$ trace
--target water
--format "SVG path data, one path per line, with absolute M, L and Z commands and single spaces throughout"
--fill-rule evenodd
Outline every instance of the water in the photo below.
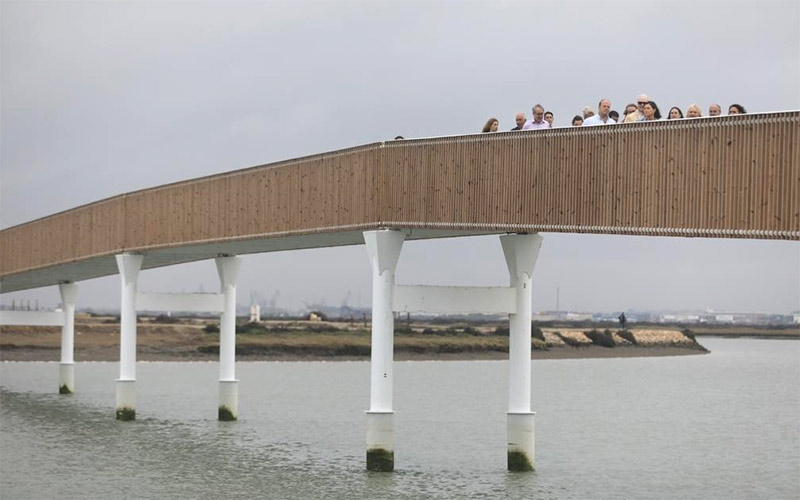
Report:
M 77 395 L 56 395 L 58 371 L 56 363 L 0 363 L 0 496 L 4 499 L 47 498 L 258 498 L 393 499 L 406 498 L 663 499 L 688 498 L 719 499 L 795 499 L 800 497 L 800 342 L 788 340 L 719 339 L 701 339 L 712 354 L 682 357 L 533 361 L 537 472 L 509 474 L 505 469 L 507 363 L 502 361 L 397 362 L 395 367 L 396 471 L 390 474 L 364 471 L 365 416 L 369 395 L 367 362 L 309 362 L 239 363 L 240 421 L 230 423 L 216 422 L 217 370 L 216 363 L 139 363 L 137 422 L 114 421 L 116 363 L 84 363 L 76 365 Z

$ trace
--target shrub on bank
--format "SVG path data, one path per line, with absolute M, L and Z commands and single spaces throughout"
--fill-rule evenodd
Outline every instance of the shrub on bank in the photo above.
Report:
M 545 340 L 544 334 L 540 327 L 532 322 L 531 327 L 531 334 L 532 338 L 541 340 L 543 343 Z M 498 336 L 503 336 L 508 337 L 510 334 L 509 325 L 505 324 L 495 328 L 494 332 L 491 334 Z
M 617 333 L 619 336 L 628 341 L 632 344 L 634 345 L 638 345 L 636 338 L 630 330 L 619 330 Z
M 616 342 L 615 342 L 611 331 L 607 329 L 603 331 L 600 331 L 596 329 L 584 333 L 592 342 L 595 345 L 608 348 L 612 348 L 616 346 Z
M 549 350 L 549 348 L 546 342 L 537 338 L 533 338 L 532 341 L 532 349 L 534 350 L 545 351 Z
M 497 327 L 496 327 L 493 333 L 493 335 L 509 337 L 509 329 L 508 325 L 502 325 Z

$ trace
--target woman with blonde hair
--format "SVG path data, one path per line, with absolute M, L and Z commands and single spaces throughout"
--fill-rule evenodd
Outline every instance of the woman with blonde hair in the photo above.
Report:
M 482 133 L 497 132 L 499 127 L 499 123 L 498 119 L 494 118 L 489 118 L 482 130 Z
M 700 107 L 696 104 L 692 104 L 688 107 L 687 112 L 687 118 L 695 118 L 702 117 L 702 112 Z

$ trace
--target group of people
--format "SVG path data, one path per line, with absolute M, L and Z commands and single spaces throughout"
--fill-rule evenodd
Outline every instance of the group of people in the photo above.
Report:
M 658 105 L 645 94 L 640 94 L 636 102 L 626 105 L 622 116 L 616 111 L 611 109 L 611 103 L 609 99 L 600 99 L 596 114 L 590 106 L 584 107 L 582 115 L 575 115 L 572 120 L 572 126 L 583 126 L 606 125 L 621 123 L 631 123 L 641 121 L 651 121 L 663 119 Z M 516 126 L 511 131 L 544 129 L 552 127 L 554 116 L 551 111 L 546 111 L 541 104 L 535 104 L 532 109 L 533 118 L 527 119 L 525 113 L 518 113 L 515 117 Z M 687 109 L 686 116 L 678 106 L 673 106 L 667 114 L 667 119 L 697 118 L 703 116 L 702 110 L 698 104 L 691 104 Z M 482 133 L 498 132 L 499 128 L 499 120 L 495 118 L 489 118 L 482 129 Z M 728 115 L 743 114 L 747 112 L 741 104 L 731 104 L 728 110 Z M 708 111 L 708 116 L 719 116 L 723 113 L 719 104 L 710 104 Z

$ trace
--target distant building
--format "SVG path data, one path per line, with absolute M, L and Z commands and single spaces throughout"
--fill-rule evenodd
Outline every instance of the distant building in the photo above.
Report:
M 659 317 L 659 322 L 664 323 L 696 323 L 700 321 L 700 316 L 696 314 L 665 314 Z
M 251 304 L 250 309 L 250 322 L 260 322 L 261 320 L 261 310 L 260 305 L 256 304 Z
M 541 311 L 532 315 L 532 321 L 542 322 L 563 321 L 593 321 L 594 317 L 592 313 L 584 313 L 565 311 Z

